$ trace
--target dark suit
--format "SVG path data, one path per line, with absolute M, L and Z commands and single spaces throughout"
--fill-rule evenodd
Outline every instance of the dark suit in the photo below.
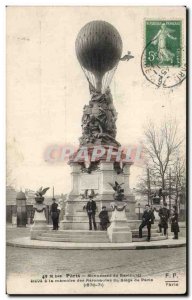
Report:
M 145 210 L 142 217 L 142 222 L 140 226 L 139 227 L 139 238 L 142 238 L 142 228 L 146 226 L 147 226 L 148 232 L 148 240 L 150 240 L 151 234 L 151 224 L 154 220 L 154 215 L 152 211 L 151 210 L 147 211 Z
M 58 205 L 57 203 L 53 203 L 51 206 L 51 214 L 53 225 L 53 230 L 58 230 L 58 225 L 59 217 L 58 208 L 57 210 L 58 206 Z
M 178 232 L 180 231 L 179 229 L 178 218 L 178 214 L 175 210 L 171 218 L 171 232 L 175 233 L 174 234 L 174 239 L 178 239 Z
M 110 223 L 109 220 L 108 212 L 106 210 L 102 210 L 99 214 L 101 229 L 103 230 L 107 230 L 107 225 Z
M 168 208 L 164 207 L 160 209 L 159 212 L 160 221 L 159 224 L 159 229 L 161 233 L 163 227 L 164 230 L 164 235 L 168 234 L 167 233 L 168 225 L 168 221 L 170 216 L 170 212 Z
M 96 210 L 97 209 L 96 204 L 94 200 L 90 201 L 88 201 L 86 207 L 87 212 L 89 220 L 89 230 L 92 230 L 92 222 L 95 230 L 97 229 L 97 228 L 95 220 L 95 216 Z

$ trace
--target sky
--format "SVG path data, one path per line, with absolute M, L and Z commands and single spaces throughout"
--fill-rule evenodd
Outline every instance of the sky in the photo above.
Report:
M 80 7 L 8 7 L 7 9 L 7 82 L 6 86 L 7 100 L 7 183 L 12 185 L 19 189 L 29 188 L 35 190 L 42 186 L 55 186 L 55 193 L 69 193 L 71 186 L 70 167 L 66 162 L 50 163 L 45 160 L 45 150 L 52 145 L 69 145 L 78 146 L 78 139 L 81 135 L 81 119 L 84 105 L 90 100 L 88 84 L 76 57 L 75 48 L 75 39 L 80 29 L 89 21 L 102 19 L 112 24 L 120 33 L 123 43 L 123 55 L 129 50 L 135 57 L 128 62 L 120 62 L 111 84 L 111 90 L 115 107 L 118 113 L 117 128 L 117 140 L 123 145 L 137 145 L 143 140 L 143 129 L 149 119 L 158 124 L 167 117 L 178 120 L 182 134 L 185 134 L 185 114 L 186 91 L 185 81 L 180 85 L 168 89 L 158 88 L 150 83 L 143 75 L 141 68 L 141 57 L 145 44 L 145 19 L 162 19 L 165 15 L 171 19 L 182 19 L 184 29 L 184 7 L 176 11 L 174 7 L 161 8 L 137 7 Z M 131 168 L 130 184 L 132 188 L 136 186 L 139 175 L 143 173 L 143 168 L 135 163 Z M 186 40 L 182 30 L 183 46 Z

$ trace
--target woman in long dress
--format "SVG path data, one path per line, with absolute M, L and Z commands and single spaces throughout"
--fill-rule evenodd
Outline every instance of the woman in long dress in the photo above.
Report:
M 171 52 L 171 51 L 167 49 L 166 42 L 167 38 L 174 40 L 178 39 L 170 34 L 173 30 L 168 28 L 167 28 L 165 23 L 164 22 L 161 26 L 161 28 L 153 39 L 151 43 L 158 46 L 158 53 L 159 63 L 169 62 L 173 63 L 173 61 L 175 54 Z

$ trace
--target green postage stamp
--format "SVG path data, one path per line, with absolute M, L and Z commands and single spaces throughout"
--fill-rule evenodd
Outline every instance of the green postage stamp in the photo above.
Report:
M 181 67 L 182 43 L 181 33 L 182 31 L 182 22 L 179 20 L 146 20 L 145 25 L 145 37 L 146 55 L 145 60 L 146 66 L 157 66 L 155 65 L 163 66 Z

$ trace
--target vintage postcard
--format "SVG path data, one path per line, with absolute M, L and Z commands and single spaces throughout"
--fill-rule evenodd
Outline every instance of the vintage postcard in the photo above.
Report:
M 186 39 L 186 7 L 135 7 L 127 6 L 123 7 L 17 6 L 7 6 L 6 11 L 6 30 L 7 158 L 6 207 L 6 292 L 11 295 L 27 294 L 120 295 L 155 294 L 182 295 L 187 293 L 187 266 L 186 247 L 187 243 L 186 146 Z

